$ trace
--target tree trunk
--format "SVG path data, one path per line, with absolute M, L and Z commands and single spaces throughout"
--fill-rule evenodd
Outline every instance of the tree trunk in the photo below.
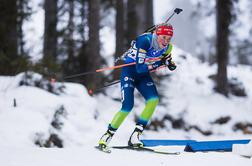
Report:
M 55 63 L 56 63 L 57 57 L 57 24 L 58 20 L 57 17 L 58 9 L 57 5 L 58 0 L 45 0 L 44 3 L 45 15 L 44 34 L 44 44 L 43 51 L 44 57 L 43 55 L 43 60 L 48 69 L 52 68 Z
M 125 21 L 124 13 L 125 9 L 124 4 L 124 0 L 116 0 L 116 43 L 115 60 L 123 54 L 125 50 L 125 37 L 124 39 L 125 33 L 125 29 L 124 25 Z M 116 80 L 120 78 L 120 71 L 121 70 L 118 69 L 114 70 L 113 75 L 114 80 Z
M 130 42 L 138 36 L 142 34 L 146 29 L 153 25 L 153 0 L 138 0 L 136 1 L 132 0 L 128 0 L 127 7 L 127 36 L 128 44 L 129 46 Z
M 13 63 L 18 57 L 18 42 L 17 21 L 17 4 L 16 0 L 3 0 L 5 1 L 1 1 L 0 10 L 0 44 L 0 75 L 11 75 L 16 74 L 15 71 L 16 71 L 17 65 L 13 64 Z
M 145 11 L 146 15 L 145 18 L 146 22 L 145 20 L 146 24 L 145 22 L 145 29 L 143 30 L 145 30 L 150 27 L 153 26 L 154 22 L 153 13 L 153 0 L 145 0 L 145 9 L 146 7 Z
M 86 7 L 88 2 L 86 1 L 88 0 L 80 0 L 80 4 L 81 6 L 80 11 L 81 23 L 79 29 L 79 30 L 81 37 L 82 42 L 85 42 L 86 40 L 85 34 L 87 30 L 86 31 L 87 27 L 86 29 L 87 23 L 87 16 L 88 14 L 87 7 Z
M 135 11 L 136 9 L 137 28 L 136 26 L 137 30 L 136 29 L 137 33 L 135 37 L 135 38 L 139 35 L 141 34 L 148 28 L 147 23 L 148 20 L 153 18 L 153 16 L 151 16 L 152 9 L 151 11 L 149 11 L 147 10 L 147 6 L 150 5 L 151 1 L 147 0 L 138 0 L 137 2 L 136 0 L 136 4 Z M 150 15 L 150 19 L 149 17 Z
M 22 29 L 23 25 L 23 24 L 25 17 L 24 4 L 25 6 L 24 2 L 25 4 L 24 0 L 19 0 L 17 1 L 18 5 L 17 3 L 18 11 L 19 11 L 18 14 L 19 15 L 18 18 L 17 24 L 18 28 L 17 26 L 18 30 L 18 54 L 22 55 L 23 57 L 25 53 L 24 50 L 24 44 L 25 44 L 24 40 L 23 27 Z
M 231 22 L 231 18 L 232 16 L 231 14 L 232 0 L 225 0 L 219 1 L 221 0 L 216 0 L 217 8 L 217 40 L 216 44 L 217 44 L 216 48 L 217 52 L 217 61 L 218 65 L 217 78 L 216 80 L 217 84 L 216 91 L 227 96 L 228 94 L 228 88 L 227 69 L 228 58 L 229 46 L 229 35 L 230 31 L 229 30 L 229 26 Z
M 74 60 L 75 48 L 75 44 L 73 34 L 74 36 L 74 26 L 75 28 L 74 21 L 74 2 L 73 0 L 69 0 L 67 1 L 68 5 L 68 10 L 69 16 L 67 30 L 68 28 L 67 37 L 67 53 L 68 57 L 66 67 L 67 65 L 67 73 L 69 74 L 74 72 L 75 64 Z
M 100 17 L 99 13 L 100 5 L 100 0 L 89 0 L 89 5 L 88 3 L 89 10 L 88 17 L 89 37 L 89 39 L 87 43 L 87 53 L 85 56 L 87 57 L 86 70 L 87 71 L 93 71 L 101 67 L 100 45 L 99 31 L 100 27 Z M 89 75 L 85 77 L 85 81 L 84 84 L 89 88 L 95 88 L 100 85 L 101 85 L 101 75 L 95 74 L 91 75 Z
M 129 46 L 132 40 L 134 40 L 137 36 L 138 21 L 139 21 L 137 17 L 136 7 L 137 5 L 137 1 L 133 0 L 128 0 L 127 5 L 127 32 L 126 36 L 127 40 L 127 45 Z
M 78 57 L 77 55 L 78 61 L 78 67 L 77 65 L 78 72 L 76 73 L 82 73 L 87 71 L 88 70 L 87 63 L 88 59 L 87 52 L 87 38 L 85 34 L 89 33 L 88 32 L 87 23 L 88 25 L 88 0 L 80 0 L 79 2 L 81 6 L 79 11 L 81 19 L 80 25 L 78 27 L 78 31 L 81 37 L 81 40 L 79 44 L 81 45 L 80 49 L 78 51 Z M 83 78 L 76 78 L 76 81 L 81 82 L 79 81 L 83 81 Z

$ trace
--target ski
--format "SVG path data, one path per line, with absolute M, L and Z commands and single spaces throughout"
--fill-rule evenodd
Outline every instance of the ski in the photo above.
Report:
M 239 155 L 240 157 L 248 159 L 252 159 L 252 156 L 244 155 Z
M 106 145 L 99 145 L 94 147 L 100 151 L 104 152 L 105 153 L 111 153 L 111 152 L 110 148 L 105 146 Z
M 170 155 L 178 155 L 181 153 L 179 152 L 170 152 L 160 149 L 156 149 L 148 147 L 141 147 L 125 146 L 113 146 L 110 148 L 117 149 L 125 149 L 139 151 L 143 151 L 156 153 Z

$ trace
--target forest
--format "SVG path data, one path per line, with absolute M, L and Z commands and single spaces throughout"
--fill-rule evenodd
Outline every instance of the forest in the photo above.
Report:
M 41 53 L 43 57 L 35 62 L 31 60 L 32 55 L 26 45 L 27 40 L 25 37 L 28 31 L 24 31 L 24 24 L 30 21 L 30 19 L 35 12 L 33 8 L 31 0 L 1 0 L 0 5 L 0 75 L 15 75 L 21 72 L 32 71 L 38 72 L 48 79 L 53 78 L 60 81 L 69 81 L 81 83 L 88 87 L 96 88 L 109 81 L 117 80 L 121 70 L 115 70 L 106 75 L 101 73 L 94 75 L 90 75 L 83 77 L 75 77 L 70 80 L 64 80 L 64 77 L 71 75 L 95 70 L 108 65 L 106 59 L 103 54 L 100 30 L 110 23 L 103 20 L 113 19 L 115 24 L 111 25 L 115 31 L 115 49 L 112 58 L 114 61 L 124 53 L 129 48 L 131 41 L 141 34 L 148 28 L 154 24 L 154 4 L 153 0 L 52 0 L 43 0 L 40 5 L 44 12 L 44 20 L 40 20 L 43 24 L 44 33 L 41 39 L 42 48 Z M 218 65 L 218 69 L 214 78 L 216 82 L 216 91 L 226 95 L 230 92 L 227 77 L 227 67 L 230 55 L 238 57 L 235 64 L 242 64 L 251 65 L 251 39 L 251 35 L 242 41 L 236 41 L 236 45 L 232 44 L 233 38 L 234 23 L 239 22 L 238 18 L 239 12 L 234 12 L 236 7 L 240 2 L 237 0 L 216 0 L 215 7 L 206 10 L 207 2 L 198 0 L 195 8 L 191 17 L 198 15 L 207 11 L 209 15 L 216 12 L 216 33 L 214 37 L 208 39 L 212 46 L 214 51 L 208 54 L 204 61 Z M 207 16 L 207 14 L 201 14 L 201 18 Z M 114 15 L 108 14 L 114 10 Z M 173 11 L 167 11 L 170 15 Z

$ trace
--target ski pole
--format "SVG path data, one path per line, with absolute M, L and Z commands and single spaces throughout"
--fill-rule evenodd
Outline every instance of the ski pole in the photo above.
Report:
M 95 70 L 96 71 L 91 71 L 85 72 L 78 74 L 70 75 L 63 78 L 63 80 L 73 78 L 87 75 L 91 74 L 95 74 L 103 71 L 116 69 L 119 68 L 127 66 L 133 65 L 136 63 L 134 62 L 126 64 L 125 64 L 114 66 L 104 68 Z
M 96 92 L 108 87 L 116 84 L 120 83 L 120 80 L 115 80 L 117 81 L 114 81 L 103 86 L 99 88 L 95 89 L 89 89 L 88 92 L 91 96 L 92 95 Z
M 96 72 L 101 72 L 107 70 L 111 70 L 123 67 L 128 66 L 135 65 L 136 63 L 137 62 L 133 62 L 131 63 L 125 64 L 109 67 L 104 68 L 100 69 L 97 69 Z M 160 60 L 162 58 L 157 57 L 155 58 L 150 58 L 146 59 L 145 63 L 146 62 L 152 62 Z
M 111 86 L 116 84 L 120 83 L 120 80 L 115 80 L 117 81 L 114 81 L 103 86 L 99 88 L 95 89 L 89 89 L 88 92 L 91 96 L 92 95 L 96 92 Z M 150 71 L 152 73 L 157 71 L 166 67 L 166 65 L 163 65 L 154 70 Z
M 111 70 L 121 68 L 127 66 L 135 65 L 136 63 L 137 62 L 133 62 L 131 63 L 119 65 L 109 67 L 101 68 L 103 69 L 98 69 L 94 71 L 90 71 L 77 74 L 67 76 L 63 78 L 63 80 L 73 78 L 87 75 L 92 74 L 94 74 L 108 70 Z M 160 58 L 158 57 L 156 58 L 150 58 L 146 59 L 145 63 L 146 62 L 152 62 L 160 60 Z
M 89 71 L 77 74 L 71 75 L 65 77 L 64 76 L 62 80 L 70 79 L 73 78 L 87 75 L 92 74 L 94 74 L 108 70 L 111 70 L 121 68 L 127 66 L 135 65 L 136 63 L 137 62 L 133 62 L 131 63 L 119 65 L 109 67 L 101 68 L 103 69 L 98 69 L 94 71 Z M 146 59 L 146 62 L 152 62 L 160 60 L 160 58 L 158 57 L 154 58 L 150 58 Z M 51 83 L 55 83 L 56 82 L 56 78 L 55 77 L 51 77 L 50 80 Z
M 178 14 L 183 11 L 182 9 L 178 8 L 176 8 L 172 14 L 165 22 L 166 23 L 176 14 Z
M 178 14 L 182 12 L 183 10 L 179 8 L 175 8 L 173 12 L 164 23 L 168 23 L 169 20 L 176 14 Z M 154 25 L 150 27 L 146 30 L 144 31 L 147 32 L 151 32 L 155 30 L 156 26 L 157 25 Z

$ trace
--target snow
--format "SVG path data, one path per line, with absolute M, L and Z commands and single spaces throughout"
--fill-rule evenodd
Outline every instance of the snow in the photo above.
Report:
M 109 88 L 103 93 L 98 94 L 94 96 L 89 96 L 85 87 L 79 84 L 58 82 L 51 84 L 56 88 L 64 85 L 64 92 L 59 92 L 59 94 L 52 93 L 34 86 L 33 81 L 44 79 L 38 74 L 34 74 L 29 86 L 20 86 L 20 81 L 23 79 L 24 73 L 12 77 L 0 76 L 0 157 L 0 162 L 6 166 L 23 165 L 33 165 L 32 161 L 36 161 L 36 165 L 99 165 L 107 161 L 111 165 L 118 165 L 118 161 L 125 161 L 121 165 L 139 164 L 150 165 L 165 165 L 170 164 L 185 165 L 189 163 L 194 163 L 194 165 L 223 165 L 227 163 L 229 166 L 234 165 L 251 165 L 251 160 L 240 157 L 237 153 L 219 153 L 215 152 L 207 153 L 183 153 L 177 156 L 154 154 L 146 152 L 139 152 L 124 150 L 114 150 L 110 155 L 102 153 L 93 148 L 97 143 L 100 137 L 105 131 L 108 124 L 114 115 L 121 107 L 120 100 L 120 91 L 119 84 L 113 86 Z M 202 63 L 191 55 L 174 46 L 173 59 L 177 63 L 178 67 L 173 73 L 164 68 L 156 73 L 164 78 L 157 87 L 162 96 L 161 101 L 154 114 L 153 119 L 161 119 L 168 114 L 176 118 L 183 118 L 186 124 L 192 126 L 197 125 L 204 131 L 210 130 L 214 133 L 208 137 L 203 135 L 198 131 L 194 129 L 187 131 L 180 129 L 173 129 L 172 125 L 169 121 L 165 122 L 165 128 L 158 128 L 158 131 L 146 130 L 141 138 L 145 139 L 184 139 L 209 140 L 244 139 L 251 139 L 251 134 L 244 134 L 240 131 L 233 131 L 233 126 L 239 122 L 251 122 L 252 112 L 252 90 L 250 87 L 252 83 L 251 72 L 251 67 L 241 65 L 228 67 L 228 74 L 229 78 L 235 77 L 242 83 L 246 90 L 247 97 L 237 97 L 232 95 L 228 98 L 221 95 L 213 91 L 214 83 L 208 76 L 216 73 L 216 66 Z M 112 140 L 111 145 L 123 145 L 127 144 L 128 139 L 134 128 L 134 118 L 141 113 L 144 106 L 144 100 L 136 93 L 135 104 L 134 109 L 121 126 Z M 39 141 L 43 143 L 48 139 L 51 134 L 57 134 L 59 138 L 63 140 L 64 149 L 52 148 L 39 148 L 34 142 Z M 230 121 L 223 125 L 212 124 L 216 119 L 230 115 Z M 58 123 L 61 124 L 60 129 L 55 128 L 51 123 L 58 116 Z M 63 109 L 63 113 L 56 116 L 57 110 Z M 17 107 L 12 106 L 15 98 Z
M 252 155 L 252 141 L 250 141 L 249 144 L 239 145 L 240 144 L 236 145 L 233 145 L 232 150 L 232 152 L 243 156 L 251 157 Z
M 154 166 L 172 165 L 187 166 L 189 163 L 198 166 L 204 165 L 205 166 L 210 166 L 215 165 L 215 166 L 228 164 L 230 166 L 235 166 L 240 165 L 247 166 L 251 164 L 252 160 L 249 160 L 230 153 L 216 153 L 218 152 L 210 153 L 184 153 L 180 155 L 170 155 L 154 154 L 146 152 L 139 152 L 124 150 L 115 150 L 110 154 L 106 154 L 96 150 L 91 146 L 87 146 L 82 148 L 70 148 L 58 149 L 50 148 L 52 149 L 38 148 L 0 148 L 1 159 L 1 163 L 4 163 L 5 166 L 32 165 L 40 166 L 49 165 L 59 166 L 68 165 L 80 166 L 87 165 L 99 165 L 103 164 L 108 165 L 115 166 L 119 164 L 122 166 L 137 165 L 156 165 Z
M 249 39 L 248 38 L 249 35 L 250 37 L 250 33 L 251 27 L 252 25 L 249 23 L 251 19 L 251 16 L 248 10 L 247 9 L 250 4 L 248 3 L 251 3 L 247 0 L 241 0 L 237 5 L 238 9 L 239 7 L 240 12 L 241 13 L 237 14 L 237 20 L 239 20 L 239 23 L 236 24 L 240 24 L 241 27 L 236 28 L 238 27 L 233 28 L 234 33 L 236 33 L 237 37 L 238 35 L 241 40 Z

